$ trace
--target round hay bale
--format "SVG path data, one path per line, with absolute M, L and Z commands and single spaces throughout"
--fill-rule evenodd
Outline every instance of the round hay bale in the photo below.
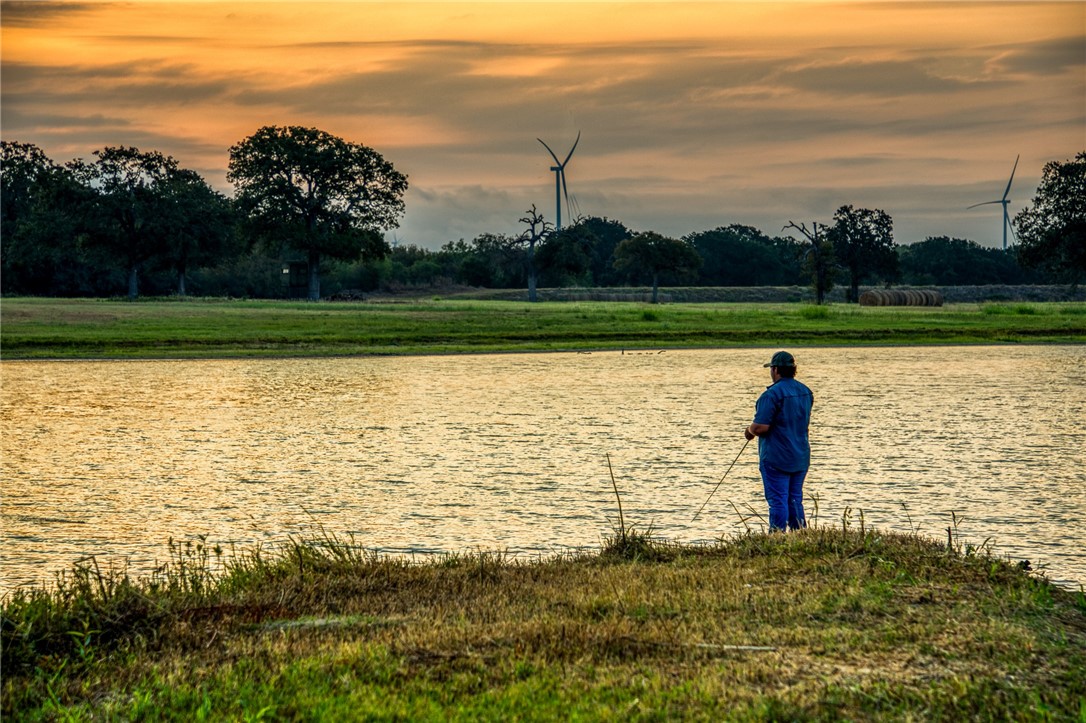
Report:
M 861 306 L 880 306 L 878 292 L 869 290 L 860 294 L 858 301 Z
M 945 302 L 943 295 L 940 291 L 926 289 L 871 289 L 863 292 L 858 299 L 861 306 L 942 306 Z

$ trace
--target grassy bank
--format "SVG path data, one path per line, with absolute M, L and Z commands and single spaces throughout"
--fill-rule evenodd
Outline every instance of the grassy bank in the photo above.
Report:
M 378 303 L 361 303 L 199 300 L 138 302 L 9 298 L 0 302 L 0 351 L 5 359 L 58 358 L 179 358 L 245 356 L 299 356 L 648 348 L 862 344 L 1086 342 L 1086 302 L 954 304 L 937 308 L 876 308 L 847 305 L 678 303 L 658 305 L 615 302 L 538 303 L 431 299 Z
M 299 540 L 278 551 L 227 556 L 218 573 L 210 572 L 217 553 L 198 544 L 172 546 L 172 561 L 150 580 L 100 572 L 86 560 L 55 589 L 21 592 L 3 603 L 3 719 L 8 720 L 723 720 L 962 720 L 1082 720 L 1086 713 L 1086 599 L 979 551 L 957 549 L 912 535 L 820 527 L 789 535 L 751 534 L 707 546 L 681 547 L 618 531 L 599 553 L 524 562 L 486 553 L 444 557 L 422 565 L 375 556 L 342 539 Z

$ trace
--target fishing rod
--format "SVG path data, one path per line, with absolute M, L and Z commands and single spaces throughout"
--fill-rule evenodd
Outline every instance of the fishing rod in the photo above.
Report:
M 733 461 L 701 507 L 692 519 L 692 522 L 696 520 L 724 480 L 728 475 L 749 443 L 750 439 L 747 439 Z

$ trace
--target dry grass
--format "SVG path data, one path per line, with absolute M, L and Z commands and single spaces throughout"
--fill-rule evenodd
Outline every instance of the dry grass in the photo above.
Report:
M 231 560 L 222 577 L 200 572 L 208 553 L 191 547 L 155 585 L 130 581 L 131 590 L 88 574 L 83 592 L 57 591 L 5 601 L 3 711 L 5 719 L 64 717 L 187 719 L 460 718 L 795 719 L 879 718 L 1076 719 L 1086 710 L 1086 600 L 999 560 L 908 535 L 820 527 L 790 535 L 749 535 L 703 547 L 681 547 L 617 529 L 601 554 L 522 562 L 493 552 L 447 557 L 423 565 L 373 556 L 346 540 L 298 541 L 278 553 L 250 553 Z M 44 614 L 43 594 L 55 604 Z

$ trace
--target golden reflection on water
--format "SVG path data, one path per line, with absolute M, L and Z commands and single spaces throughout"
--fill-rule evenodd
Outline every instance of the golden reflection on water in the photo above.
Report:
M 262 361 L 6 362 L 2 363 L 2 585 L 47 581 L 78 558 L 93 554 L 144 573 L 166 557 L 166 540 L 206 535 L 210 542 L 245 547 L 323 528 L 383 552 L 421 554 L 479 548 L 528 555 L 598 545 L 616 512 L 605 456 L 610 454 L 628 521 L 680 542 L 705 541 L 743 530 L 734 508 L 764 513 L 756 456 L 751 446 L 696 523 L 690 520 L 741 446 L 756 396 L 769 381 L 763 365 L 772 349 Z M 1079 542 L 1086 513 L 1086 347 L 795 349 L 801 377 L 816 393 L 808 495 L 817 495 L 820 522 L 839 524 L 847 509 L 870 525 L 944 538 L 954 512 L 963 542 L 994 541 L 996 553 L 1047 565 L 1049 577 L 1066 584 L 1086 583 L 1086 557 Z

